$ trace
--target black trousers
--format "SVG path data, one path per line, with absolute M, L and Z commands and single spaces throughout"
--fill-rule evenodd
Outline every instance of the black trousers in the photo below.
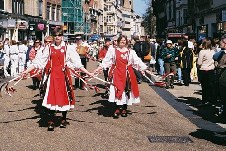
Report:
M 78 88 L 82 88 L 83 86 L 83 82 L 78 78 L 76 78 L 75 81 L 75 87 Z M 81 58 L 81 62 L 85 69 L 87 66 L 87 61 L 86 57 L 81 57 L 80 60 Z M 84 76 L 86 74 L 82 73 L 81 72 L 81 76 Z
M 192 68 L 182 68 L 183 81 L 185 86 L 189 86 L 189 84 L 191 81 L 190 75 L 191 69 Z
M 103 70 L 105 81 L 108 81 L 108 74 L 109 68 L 105 69 L 107 70 Z
M 39 88 L 40 82 L 40 80 L 36 77 L 32 77 L 32 80 L 34 89 L 35 89 Z
M 214 86 L 215 84 L 214 70 L 204 71 L 205 70 L 200 70 L 199 73 L 200 81 L 202 88 L 202 101 L 205 102 L 209 102 L 213 103 L 215 102 L 214 98 L 215 94 Z

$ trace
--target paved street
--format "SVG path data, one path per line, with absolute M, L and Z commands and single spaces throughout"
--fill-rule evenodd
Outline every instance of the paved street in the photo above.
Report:
M 39 99 L 38 90 L 33 90 L 28 87 L 31 85 L 31 79 L 23 81 L 15 87 L 17 91 L 12 97 L 6 96 L 0 99 L 1 103 L 0 108 L 0 132 L 1 136 L 0 140 L 0 150 L 13 151 L 20 150 L 47 150 L 62 151 L 67 150 L 71 151 L 80 150 L 93 150 L 97 151 L 104 150 L 128 150 L 133 151 L 137 150 L 141 151 L 162 150 L 189 150 L 207 150 L 209 151 L 226 150 L 226 140 L 213 132 L 223 132 L 225 129 L 214 123 L 215 121 L 199 110 L 209 109 L 205 108 L 196 107 L 200 97 L 200 86 L 197 84 L 193 84 L 189 87 L 179 86 L 175 86 L 175 90 L 166 90 L 162 88 L 151 87 L 146 83 L 139 84 L 141 99 L 141 103 L 129 107 L 130 115 L 126 118 L 113 119 L 111 116 L 113 112 L 111 104 L 107 100 L 102 98 L 100 94 L 104 92 L 104 88 L 97 94 L 93 91 L 75 90 L 77 102 L 75 109 L 68 114 L 68 120 L 71 124 L 65 129 L 61 129 L 57 126 L 54 132 L 48 132 L 44 114 L 45 110 L 41 106 L 42 101 Z M 148 140 L 147 136 L 185 136 L 191 139 L 194 143 L 152 143 Z M 88 64 L 88 69 L 93 70 L 97 65 L 91 61 Z M 99 82 L 93 81 L 93 84 L 98 84 Z M 58 118 L 62 115 L 58 112 Z

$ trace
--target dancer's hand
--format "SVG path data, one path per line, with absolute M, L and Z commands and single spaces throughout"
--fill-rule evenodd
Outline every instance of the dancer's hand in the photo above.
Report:
M 146 70 L 144 71 L 150 75 L 154 74 L 149 70 Z
M 26 77 L 28 74 L 28 72 L 26 70 L 22 72 L 20 76 L 22 77 Z
M 93 73 L 89 73 L 87 74 L 91 77 L 94 77 L 95 74 Z
M 142 69 L 141 73 L 144 77 L 145 75 L 145 71 L 143 70 Z
M 97 74 L 103 69 L 99 67 L 92 72 L 95 74 Z

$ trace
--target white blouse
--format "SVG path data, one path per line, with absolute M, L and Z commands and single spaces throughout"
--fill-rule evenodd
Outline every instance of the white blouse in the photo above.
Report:
M 141 70 L 143 71 L 147 69 L 147 67 L 137 55 L 135 51 L 134 50 L 130 50 L 128 62 L 128 65 L 132 65 L 136 70 Z M 105 57 L 100 65 L 101 67 L 105 69 L 111 67 L 114 63 L 115 65 L 115 57 L 116 59 L 115 54 L 116 56 L 115 52 L 115 48 L 111 47 L 110 46 Z
M 78 69 L 84 66 L 82 64 L 80 58 L 73 45 L 66 45 L 65 42 L 61 42 L 61 45 L 57 46 L 53 44 L 51 44 L 52 47 L 53 45 L 55 49 L 59 49 L 63 46 L 66 46 L 66 54 L 65 64 L 70 68 L 74 69 L 74 68 Z M 50 47 L 48 44 L 44 49 L 42 55 L 39 55 L 33 60 L 32 65 L 36 68 L 43 69 L 46 65 L 50 57 Z M 58 51 L 64 51 L 62 49 Z

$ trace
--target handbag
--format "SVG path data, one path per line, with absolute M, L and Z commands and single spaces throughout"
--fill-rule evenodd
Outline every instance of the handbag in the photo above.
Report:
M 148 55 L 144 56 L 144 60 L 149 61 L 150 61 L 152 57 L 150 53 Z

